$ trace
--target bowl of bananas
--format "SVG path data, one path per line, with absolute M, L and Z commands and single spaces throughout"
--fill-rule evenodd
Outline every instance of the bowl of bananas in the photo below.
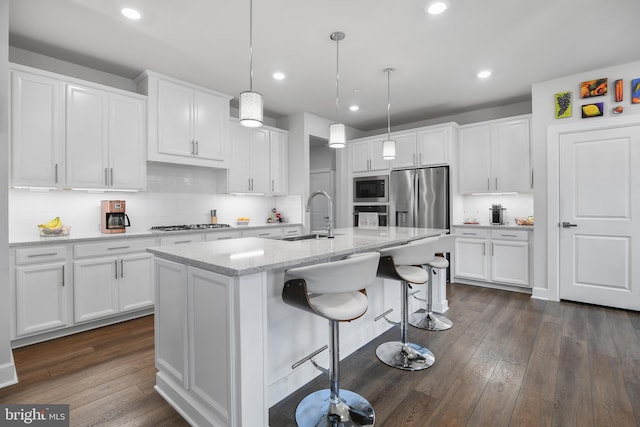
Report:
M 69 235 L 71 227 L 63 224 L 61 219 L 59 217 L 55 217 L 55 218 L 47 222 L 48 223 L 38 224 L 38 227 L 41 237 L 56 237 L 65 236 Z

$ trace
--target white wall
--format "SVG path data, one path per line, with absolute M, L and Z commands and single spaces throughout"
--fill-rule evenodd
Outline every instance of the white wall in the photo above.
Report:
M 8 220 L 7 202 L 8 196 L 7 192 L 8 184 L 8 47 L 9 0 L 0 0 L 0 151 L 4 153 L 0 158 L 0 200 L 2 200 L 0 212 L 0 296 L 0 346 L 0 388 L 13 384 L 17 381 L 10 344 L 10 301 L 6 296 L 10 294 L 9 289 Z
M 277 208 L 283 215 L 286 223 L 302 223 L 302 206 L 301 197 L 297 195 L 268 197 L 264 196 L 244 196 L 216 194 L 216 171 L 212 169 L 160 163 L 148 163 L 147 178 L 147 192 L 111 192 L 57 191 L 43 192 L 13 189 L 9 191 L 10 242 L 32 240 L 37 234 L 37 225 L 59 215 L 64 223 L 70 226 L 72 236 L 94 235 L 99 229 L 100 219 L 100 201 L 104 199 L 125 200 L 128 214 L 132 224 L 130 232 L 149 230 L 150 226 L 203 223 L 210 223 L 210 209 L 216 209 L 219 223 L 235 224 L 237 216 L 251 217 L 251 225 L 265 225 L 272 208 Z
M 548 200 L 548 185 L 557 185 L 557 183 L 548 181 L 547 164 L 554 158 L 557 162 L 558 153 L 547 151 L 547 132 L 550 127 L 563 126 L 572 123 L 583 123 L 591 125 L 596 121 L 605 120 L 613 115 L 611 111 L 614 105 L 613 90 L 613 80 L 624 79 L 624 101 L 618 104 L 624 107 L 623 117 L 640 115 L 640 104 L 630 105 L 630 80 L 636 78 L 640 78 L 640 61 L 581 73 L 535 84 L 532 87 L 532 145 L 533 151 L 535 220 L 534 241 L 534 285 L 533 296 L 545 299 L 554 297 L 549 295 L 547 282 L 548 266 L 549 246 L 547 235 L 548 227 L 557 228 L 558 224 L 549 224 L 548 219 L 548 211 L 557 207 L 558 201 Z M 579 98 L 579 82 L 605 77 L 609 79 L 609 90 L 606 96 L 584 99 Z M 554 94 L 566 91 L 573 91 L 573 116 L 565 119 L 555 119 Z M 581 119 L 581 105 L 593 102 L 605 102 L 604 117 Z

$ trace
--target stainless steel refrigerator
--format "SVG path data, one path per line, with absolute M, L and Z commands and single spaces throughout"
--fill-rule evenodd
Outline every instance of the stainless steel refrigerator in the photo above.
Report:
M 449 229 L 449 167 L 437 167 L 391 171 L 389 180 L 390 216 L 391 226 Z

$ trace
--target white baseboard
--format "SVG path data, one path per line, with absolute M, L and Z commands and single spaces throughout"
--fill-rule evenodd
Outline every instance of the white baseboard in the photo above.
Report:
M 18 383 L 18 379 L 13 358 L 13 354 L 11 352 L 11 362 L 1 365 L 0 366 L 0 388 L 7 387 Z

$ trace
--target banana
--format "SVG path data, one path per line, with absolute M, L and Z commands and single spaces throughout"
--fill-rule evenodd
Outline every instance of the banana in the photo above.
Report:
M 38 224 L 39 229 L 40 228 L 55 229 L 62 227 L 62 222 L 60 218 L 59 217 L 55 217 L 55 218 L 44 224 Z

